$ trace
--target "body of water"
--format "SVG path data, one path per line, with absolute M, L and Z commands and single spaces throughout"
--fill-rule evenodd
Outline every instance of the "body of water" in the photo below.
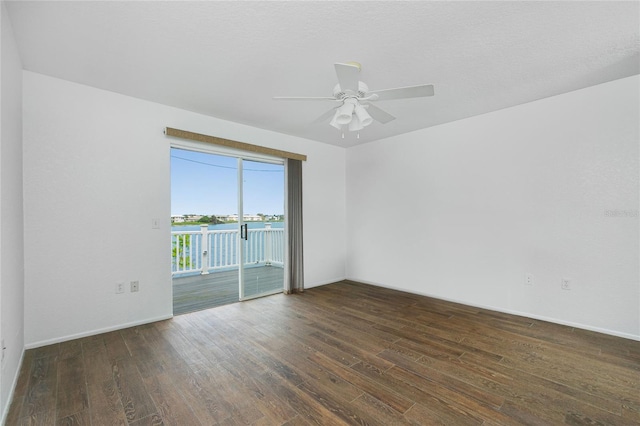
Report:
M 284 222 L 244 222 L 248 225 L 248 229 L 260 229 L 265 228 L 265 223 L 271 223 L 271 229 L 280 229 L 284 228 Z M 224 224 L 209 224 L 208 229 L 211 230 L 233 230 L 238 229 L 238 223 L 226 223 Z M 200 225 L 174 226 L 170 227 L 172 231 L 200 231 Z

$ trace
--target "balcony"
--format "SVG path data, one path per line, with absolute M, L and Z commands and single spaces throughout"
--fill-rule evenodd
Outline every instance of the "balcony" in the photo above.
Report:
M 238 267 L 239 269 L 238 230 L 209 230 L 207 225 L 202 225 L 199 231 L 172 231 L 172 264 L 174 307 L 174 315 L 213 307 L 235 302 L 239 300 Z M 284 273 L 284 228 L 272 228 L 268 222 L 264 228 L 248 229 L 248 237 L 245 242 L 244 271 L 245 297 L 271 293 L 282 289 Z

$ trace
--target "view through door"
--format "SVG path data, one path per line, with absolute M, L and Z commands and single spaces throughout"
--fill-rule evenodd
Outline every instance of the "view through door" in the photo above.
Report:
M 256 218 L 248 214 L 242 215 L 241 225 L 245 232 L 241 232 L 242 262 L 240 299 L 244 300 L 283 291 L 284 283 L 284 257 L 285 248 L 284 225 L 284 164 L 271 164 L 243 159 L 241 166 L 242 211 L 247 212 L 260 212 L 273 211 L 271 214 L 258 213 Z M 276 212 L 277 207 L 281 208 Z
M 283 291 L 284 277 L 284 164 L 265 162 L 172 147 L 171 152 L 172 271 L 174 315 L 191 312 Z

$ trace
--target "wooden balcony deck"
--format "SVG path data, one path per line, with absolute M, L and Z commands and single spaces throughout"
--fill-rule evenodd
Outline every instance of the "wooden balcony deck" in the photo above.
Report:
M 195 275 L 173 278 L 173 311 L 175 315 L 202 310 L 237 302 L 239 301 L 238 270 L 212 272 L 207 275 Z M 283 289 L 284 269 L 277 266 L 260 266 L 245 268 L 245 296 L 249 296 L 272 293 Z

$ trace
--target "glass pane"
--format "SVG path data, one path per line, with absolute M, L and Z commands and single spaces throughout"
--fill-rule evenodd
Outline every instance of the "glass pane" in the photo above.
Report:
M 174 315 L 200 310 L 239 301 L 238 216 L 238 162 L 237 158 L 172 148 L 171 155 L 172 272 L 173 278 Z
M 244 299 L 275 293 L 283 291 L 284 275 L 284 165 L 243 160 L 243 223 L 247 230 L 247 238 L 242 240 L 244 257 L 243 281 Z

